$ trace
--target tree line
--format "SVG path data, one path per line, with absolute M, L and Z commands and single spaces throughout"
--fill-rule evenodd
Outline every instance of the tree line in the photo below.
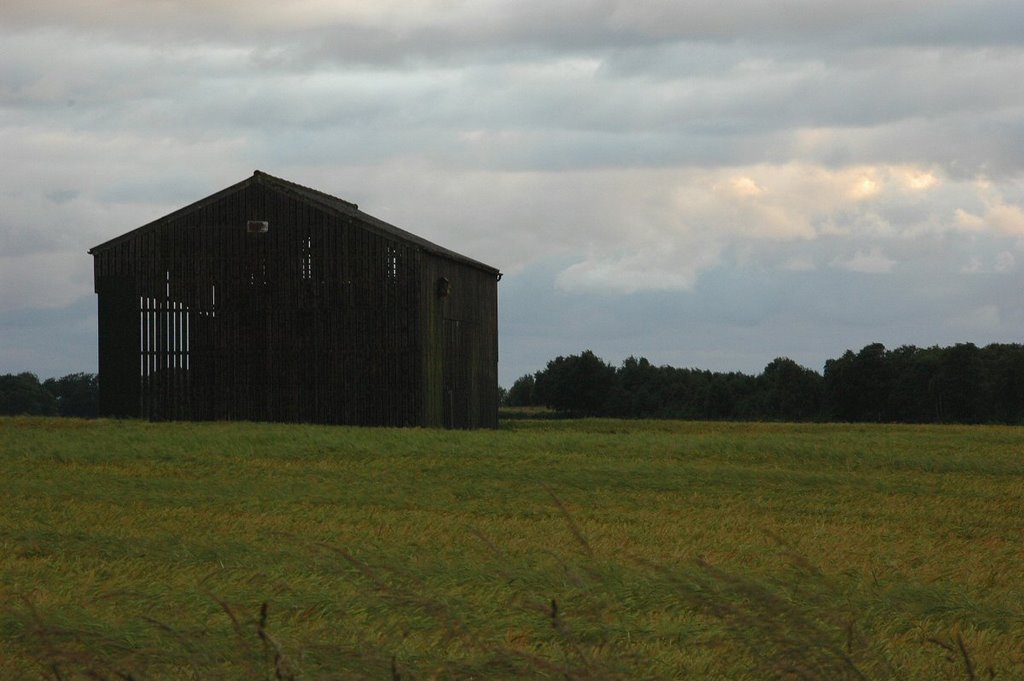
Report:
M 95 418 L 97 414 L 98 383 L 96 374 L 86 373 L 76 373 L 57 378 L 50 378 L 41 382 L 34 373 L 25 373 L 0 375 L 0 415 L 32 415 Z
M 505 406 L 544 406 L 566 415 L 705 420 L 744 420 L 1024 424 L 1024 344 L 993 344 L 980 348 L 970 343 L 924 348 L 905 346 L 889 350 L 878 342 L 827 361 L 821 374 L 785 357 L 772 360 L 759 375 L 653 365 L 645 358 L 630 357 L 615 368 L 590 351 L 551 360 L 543 370 L 520 377 L 501 397 Z M 98 380 L 96 374 L 78 373 L 40 381 L 35 373 L 0 375 L 0 416 L 21 414 L 93 418 L 97 415 Z
M 645 358 L 630 357 L 615 368 L 590 351 L 551 360 L 543 370 L 520 377 L 505 394 L 506 406 L 544 406 L 567 415 L 678 419 L 948 423 L 1024 423 L 1024 344 L 994 344 L 981 348 L 969 343 L 927 348 L 904 346 L 888 351 L 881 343 L 871 343 L 856 353 L 848 349 L 841 357 L 827 361 L 821 374 L 784 357 L 771 361 L 759 375 L 654 366 Z

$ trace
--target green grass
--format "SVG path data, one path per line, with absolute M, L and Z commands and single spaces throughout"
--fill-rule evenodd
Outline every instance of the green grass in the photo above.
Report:
M 519 420 L 493 432 L 368 429 L 262 424 L 181 424 L 17 418 L 0 420 L 0 678 L 96 679 L 665 678 L 1024 678 L 1024 431 L 1016 428 Z

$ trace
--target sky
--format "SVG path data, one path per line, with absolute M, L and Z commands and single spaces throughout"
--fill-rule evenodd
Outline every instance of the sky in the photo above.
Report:
M 306 0 L 257 3 L 228 0 L 3 0 L 0 14 L 0 373 L 31 371 L 43 378 L 96 369 L 96 304 L 87 249 L 263 170 L 354 202 L 369 213 L 499 269 L 500 382 L 506 386 L 557 357 L 590 349 L 614 365 L 631 355 L 674 366 L 755 373 L 781 355 L 821 372 L 825 360 L 876 341 L 889 347 L 1024 341 L 1024 4 L 1018 0 L 407 0 Z

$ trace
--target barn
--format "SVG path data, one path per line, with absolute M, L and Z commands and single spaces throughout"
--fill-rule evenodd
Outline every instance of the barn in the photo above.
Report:
M 247 179 L 91 249 L 98 306 L 99 397 L 101 415 L 162 420 L 238 420 L 464 428 L 497 427 L 497 269 L 440 246 L 362 212 L 355 204 L 257 170 Z

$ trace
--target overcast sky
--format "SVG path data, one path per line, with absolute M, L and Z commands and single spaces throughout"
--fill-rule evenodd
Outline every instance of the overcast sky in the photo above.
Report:
M 971 0 L 829 2 L 818 0 L 309 0 L 269 3 L 228 0 L 3 0 L 0 20 L 0 373 L 30 370 L 44 377 L 96 369 L 96 316 L 88 248 L 245 178 L 256 168 L 351 200 L 378 217 L 499 268 L 501 383 L 542 368 L 552 357 L 590 349 L 614 364 L 633 354 L 658 364 L 757 373 L 776 356 L 787 356 L 819 372 L 826 359 L 877 340 L 889 346 L 1024 341 L 1024 2 Z

